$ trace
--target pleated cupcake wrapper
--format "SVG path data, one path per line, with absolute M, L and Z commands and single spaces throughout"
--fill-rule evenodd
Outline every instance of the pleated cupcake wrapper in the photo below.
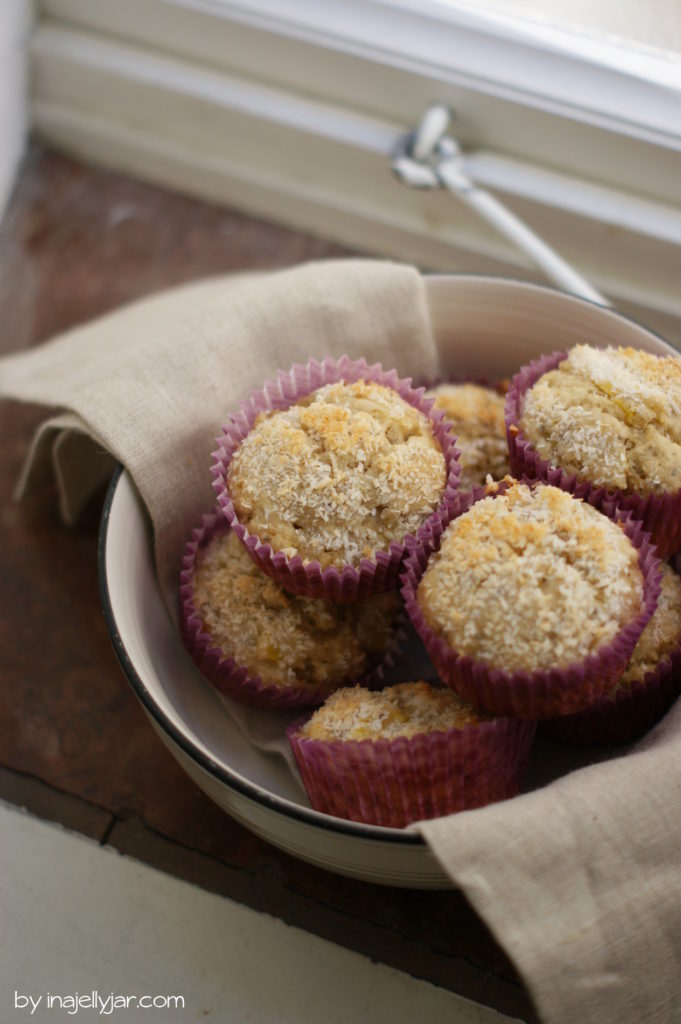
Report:
M 369 365 L 363 360 L 351 360 L 346 356 L 339 359 L 310 360 L 307 365 L 295 364 L 289 372 L 279 371 L 275 379 L 266 382 L 262 391 L 254 392 L 223 428 L 223 434 L 218 440 L 212 470 L 218 501 L 226 518 L 260 568 L 292 593 L 344 603 L 349 603 L 396 588 L 400 569 L 408 547 L 422 548 L 428 535 L 427 526 L 437 522 L 445 524 L 452 518 L 460 469 L 455 440 L 441 412 L 432 409 L 433 400 L 423 398 L 424 388 L 413 389 L 410 380 L 400 379 L 395 371 L 384 371 L 380 364 Z M 301 398 L 327 384 L 342 381 L 350 383 L 361 379 L 390 387 L 412 406 L 428 416 L 445 458 L 447 474 L 445 490 L 439 506 L 426 520 L 415 536 L 408 535 L 391 542 L 387 551 L 377 551 L 373 559 L 362 559 L 358 568 L 351 566 L 322 568 L 317 561 L 304 562 L 301 556 L 290 558 L 282 551 L 275 551 L 239 522 L 227 485 L 229 465 L 235 451 L 252 428 L 256 418 L 261 412 L 287 409 Z
M 581 745 L 628 743 L 642 736 L 664 716 L 681 693 L 681 639 L 676 649 L 641 680 L 634 681 L 626 687 L 619 687 L 613 694 L 609 693 L 581 712 L 542 723 L 542 732 L 552 738 Z
M 210 682 L 223 693 L 242 703 L 265 708 L 288 709 L 312 708 L 320 705 L 334 688 L 359 682 L 370 689 L 380 688 L 384 683 L 384 673 L 393 666 L 406 639 L 405 618 L 403 613 L 398 613 L 394 622 L 389 641 L 381 654 L 373 660 L 368 671 L 356 679 L 349 679 L 330 687 L 302 688 L 287 684 L 277 686 L 266 682 L 217 646 L 210 635 L 204 630 L 193 599 L 192 582 L 197 553 L 206 546 L 216 534 L 230 529 L 220 509 L 216 508 L 212 513 L 203 516 L 201 526 L 195 528 L 186 546 L 182 564 L 180 592 L 180 617 L 183 640 L 195 663 Z
M 417 602 L 417 590 L 429 559 L 429 550 L 412 552 L 406 561 L 401 580 L 402 593 L 407 614 L 425 646 L 442 681 L 471 703 L 498 714 L 538 720 L 572 714 L 592 704 L 612 687 L 624 671 L 640 635 L 656 607 L 660 589 L 660 562 L 640 523 L 625 511 L 616 514 L 626 535 L 638 550 L 638 563 L 644 578 L 643 607 L 634 620 L 621 629 L 614 639 L 580 662 L 547 670 L 509 671 L 489 665 L 470 656 L 460 654 L 429 626 Z M 479 488 L 468 498 L 462 500 L 457 514 L 463 514 L 474 501 L 486 496 L 485 488 Z M 444 529 L 437 527 L 433 530 L 430 551 L 439 550 Z M 543 481 L 523 481 L 533 486 L 541 485 Z M 502 494 L 508 485 L 502 485 L 495 494 Z
M 519 790 L 535 733 L 536 723 L 507 718 L 499 718 L 460 729 L 420 734 L 413 737 L 355 741 L 325 741 L 301 737 L 299 733 L 303 720 L 292 723 L 286 731 L 312 806 L 315 810 L 338 817 L 386 827 L 401 828 L 413 822 L 474 808 L 515 796 Z
M 544 374 L 556 368 L 568 356 L 566 351 L 558 351 L 530 363 L 515 375 L 506 397 L 505 416 L 511 468 L 513 475 L 540 479 L 571 493 L 611 516 L 614 508 L 630 510 L 634 518 L 641 520 L 661 558 L 666 558 L 681 549 L 681 491 L 645 496 L 627 493 L 617 488 L 610 489 L 579 480 L 576 474 L 571 474 L 541 458 L 521 430 L 515 430 L 521 417 L 525 394 Z

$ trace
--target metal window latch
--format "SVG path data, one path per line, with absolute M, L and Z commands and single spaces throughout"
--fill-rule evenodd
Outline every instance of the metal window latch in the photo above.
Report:
M 450 109 L 438 103 L 427 109 L 417 129 L 399 139 L 391 159 L 391 170 L 400 181 L 414 188 L 433 189 L 442 188 L 461 199 L 480 216 L 521 250 L 528 259 L 562 290 L 604 306 L 610 303 L 576 271 L 560 257 L 522 221 L 490 193 L 476 185 L 466 172 L 463 154 L 456 140 L 447 133 L 451 117 Z

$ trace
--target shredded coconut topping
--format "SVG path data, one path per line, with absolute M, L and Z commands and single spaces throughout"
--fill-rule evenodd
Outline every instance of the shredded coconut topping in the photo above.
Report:
M 459 485 L 461 491 L 471 490 L 473 486 L 484 484 L 488 475 L 495 479 L 502 479 L 509 471 L 509 461 L 504 418 L 504 397 L 493 389 L 473 384 L 442 384 L 428 391 L 427 396 L 435 398 L 435 407 L 441 410 L 453 426 L 461 456 L 460 463 L 462 468 Z
M 354 565 L 417 530 L 440 503 L 447 482 L 444 455 L 433 433 L 431 421 L 389 388 L 364 381 L 326 385 L 286 410 L 261 414 L 231 460 L 227 483 L 238 517 L 249 531 L 291 557 L 297 553 L 306 561 L 319 561 L 323 567 Z
M 673 356 L 657 357 L 645 352 L 629 348 L 599 350 L 586 345 L 577 345 L 558 368 L 543 375 L 526 394 L 519 426 L 542 458 L 594 484 L 645 495 L 678 491 L 681 487 L 681 359 Z
M 560 668 L 580 660 L 608 642 L 641 611 L 644 583 L 637 562 L 637 552 L 620 527 L 587 504 L 552 486 L 531 487 L 513 482 L 505 493 L 482 499 L 446 528 L 440 551 L 433 555 L 419 585 L 416 598 L 430 627 L 461 654 L 509 671 Z
M 291 595 L 258 569 L 237 537 L 231 531 L 215 534 L 206 547 L 198 553 L 193 580 L 193 599 L 203 627 L 226 658 L 230 656 L 268 684 L 306 688 L 325 687 L 329 689 L 354 681 L 370 667 L 371 660 L 383 651 L 389 639 L 393 620 L 400 604 L 396 592 L 376 596 L 353 605 L 344 605 Z
M 464 701 L 452 691 L 437 689 L 423 681 L 400 683 L 375 693 L 361 687 L 345 688 L 335 691 L 301 729 L 300 736 L 327 741 L 338 740 L 393 739 L 397 737 L 409 737 L 423 733 L 446 731 L 453 728 L 461 729 L 491 719 L 492 715 Z
M 657 606 L 639 639 L 626 670 L 618 682 L 618 686 L 626 686 L 635 681 L 641 681 L 647 673 L 655 669 L 658 663 L 666 659 L 681 643 L 681 579 L 666 563 L 662 563 L 662 574 L 661 591 Z

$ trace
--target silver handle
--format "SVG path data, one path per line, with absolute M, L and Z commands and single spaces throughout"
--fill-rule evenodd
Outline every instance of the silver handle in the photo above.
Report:
M 442 188 L 457 196 L 486 221 L 514 244 L 539 269 L 557 286 L 570 293 L 604 306 L 610 305 L 607 299 L 492 194 L 476 185 L 464 171 L 462 155 L 456 139 L 446 134 L 451 116 L 449 109 L 439 104 L 428 108 L 416 131 L 400 139 L 392 157 L 392 169 L 399 179 L 410 186 L 423 189 Z

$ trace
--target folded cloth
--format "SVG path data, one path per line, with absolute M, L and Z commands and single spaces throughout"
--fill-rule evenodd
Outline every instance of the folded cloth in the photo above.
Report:
M 677 702 L 668 715 L 639 745 L 625 755 L 572 773 L 539 790 L 485 808 L 418 824 L 424 839 L 508 953 L 526 983 L 542 1020 L 558 1024 L 677 1024 L 681 1019 L 681 702 Z
M 422 280 L 414 268 L 377 261 L 350 260 L 319 263 L 274 273 L 234 275 L 185 286 L 139 302 L 69 332 L 35 350 L 1 360 L 0 392 L 10 397 L 67 409 L 69 416 L 51 420 L 39 431 L 19 485 L 21 494 L 45 470 L 55 469 L 63 513 L 72 520 L 112 466 L 102 453 L 110 453 L 128 469 L 153 521 L 159 581 L 170 611 L 175 615 L 181 555 L 190 530 L 216 502 L 211 485 L 211 452 L 230 411 L 278 370 L 315 357 L 347 355 L 379 362 L 405 376 L 435 374 L 438 364 Z
M 177 620 L 179 578 L 182 555 L 192 529 L 216 503 L 210 470 L 215 441 L 230 412 L 277 371 L 313 357 L 350 355 L 396 369 L 402 377 L 437 374 L 438 361 L 422 279 L 413 267 L 369 260 L 328 261 L 274 273 L 232 275 L 185 286 L 139 302 L 69 332 L 32 351 L 0 360 L 0 394 L 63 409 L 39 428 L 18 485 L 19 497 L 52 473 L 57 481 L 61 511 L 66 521 L 74 522 L 92 495 L 111 474 L 117 460 L 125 466 L 149 512 L 153 527 L 157 575 L 169 613 Z M 279 712 L 254 711 L 220 695 L 220 701 L 255 745 L 285 758 L 305 797 Z
M 0 395 L 60 407 L 61 413 L 40 428 L 20 485 L 25 491 L 47 472 L 56 472 L 64 515 L 72 519 L 111 470 L 112 457 L 127 466 L 153 521 L 159 580 L 169 609 L 175 614 L 180 557 L 189 530 L 214 503 L 208 468 L 213 442 L 230 410 L 276 371 L 314 356 L 350 354 L 396 368 L 401 376 L 437 377 L 438 361 L 421 278 L 413 268 L 384 262 L 347 260 L 264 274 L 210 280 L 148 299 L 64 335 L 37 350 L 0 360 Z M 419 830 L 456 885 L 462 889 L 518 967 L 542 1019 L 553 1024 L 635 1024 L 681 1022 L 681 707 L 676 707 L 632 754 L 580 770 L 514 800 L 420 824 Z M 243 727 L 264 749 L 276 749 L 281 725 L 256 712 L 229 707 Z

